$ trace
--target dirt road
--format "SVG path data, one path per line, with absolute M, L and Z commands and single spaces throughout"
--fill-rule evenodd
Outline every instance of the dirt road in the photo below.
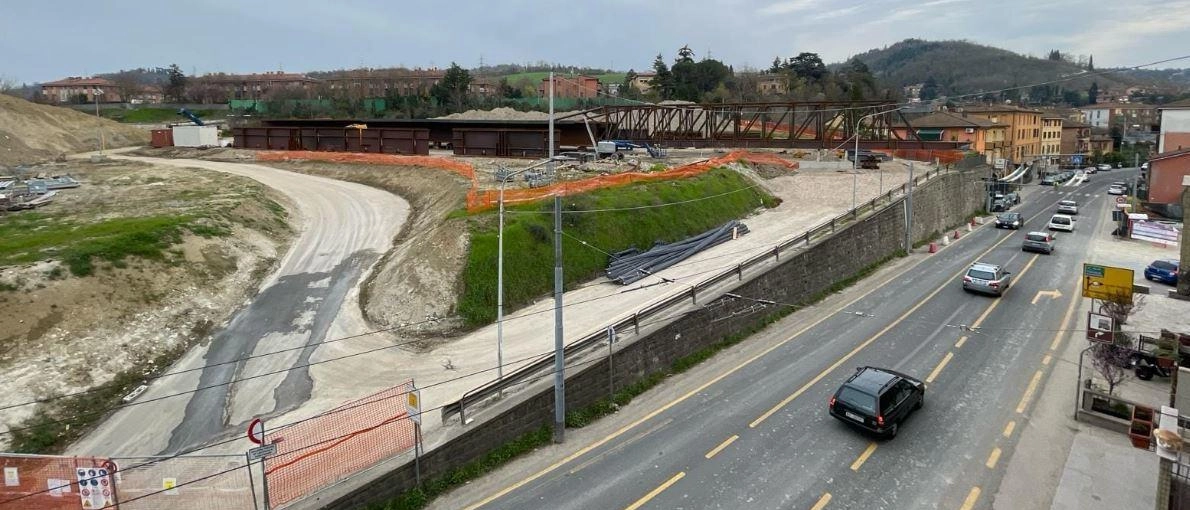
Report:
M 409 214 L 409 203 L 389 192 L 357 184 L 254 165 L 208 161 L 128 157 L 135 160 L 247 176 L 284 193 L 292 200 L 291 223 L 299 233 L 274 274 L 262 283 L 261 291 L 232 316 L 231 321 L 206 345 L 189 351 L 170 371 L 208 366 L 202 370 L 156 380 L 138 401 L 209 387 L 186 395 L 127 408 L 116 413 L 69 450 L 75 454 L 136 455 L 171 453 L 240 432 L 252 418 L 277 416 L 294 410 L 309 398 L 314 381 L 306 368 L 222 386 L 227 381 L 283 370 L 310 362 L 316 346 L 234 363 L 229 361 L 360 333 L 368 329 L 359 311 L 358 286 L 380 256 L 388 249 Z M 336 366 L 350 374 L 350 367 Z

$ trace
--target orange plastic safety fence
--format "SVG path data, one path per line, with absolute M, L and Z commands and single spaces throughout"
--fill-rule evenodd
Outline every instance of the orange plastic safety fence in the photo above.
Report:
M 277 444 L 277 453 L 266 460 L 266 475 L 268 482 L 270 504 L 281 505 L 304 496 L 413 447 L 415 439 L 413 422 L 409 419 L 406 409 L 406 396 L 412 387 L 412 380 L 363 398 L 346 403 L 317 418 L 266 434 L 266 442 Z
M 255 484 L 248 478 L 251 477 L 245 456 L 241 455 L 188 455 L 168 457 L 130 457 L 113 459 L 118 465 L 117 484 L 120 510 L 151 510 L 167 508 L 205 510 L 251 509 L 264 500 L 255 493 L 262 490 L 258 480 Z
M 389 154 L 346 152 L 294 151 L 273 151 L 264 150 L 256 152 L 256 161 L 283 161 L 306 160 L 345 163 L 406 166 L 417 166 L 442 169 L 464 176 L 473 182 L 475 181 L 475 172 L 473 166 L 462 162 L 434 156 L 413 156 Z
M 936 159 L 942 164 L 949 164 L 956 163 L 964 158 L 964 151 L 954 150 L 928 150 L 906 149 L 897 149 L 893 150 L 883 150 L 877 151 L 889 154 L 897 158 L 928 162 L 932 162 Z
M 116 505 L 116 497 L 109 460 L 104 458 L 30 455 L 0 454 L 0 463 L 3 473 L 3 483 L 0 487 L 0 508 L 18 510 L 64 510 L 97 509 Z
M 788 161 L 773 154 L 742 151 L 735 151 L 726 155 L 660 172 L 651 173 L 631 172 L 595 177 L 537 188 L 504 190 L 504 203 L 521 203 L 537 201 L 556 194 L 567 195 L 583 193 L 602 188 L 621 186 L 637 182 L 677 179 L 694 176 L 735 161 L 746 161 L 759 164 L 768 164 L 784 166 L 792 171 L 798 168 L 798 163 Z M 469 211 L 474 212 L 491 208 L 497 205 L 499 194 L 498 190 L 481 190 L 473 189 L 468 192 L 467 207 Z

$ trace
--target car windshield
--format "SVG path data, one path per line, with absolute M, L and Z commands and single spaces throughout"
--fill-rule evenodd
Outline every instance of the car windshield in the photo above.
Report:
M 1030 241 L 1044 242 L 1048 241 L 1047 235 L 1042 234 L 1027 234 L 1026 239 Z
M 1071 222 L 1068 218 L 1062 217 L 1054 217 L 1051 219 L 1051 223 L 1062 225 L 1067 225 Z
M 970 269 L 968 272 L 968 276 L 973 278 L 985 280 L 994 280 L 996 275 L 992 272 L 983 270 L 975 269 Z
M 874 414 L 876 409 L 875 402 L 875 397 L 848 386 L 844 386 L 839 393 L 838 400 L 843 402 L 852 407 Z
M 1019 213 L 1007 213 L 1001 214 L 998 218 L 1002 220 L 1009 221 L 1015 221 L 1019 217 Z
M 1177 269 L 1177 266 L 1166 261 L 1155 261 L 1150 265 L 1153 267 L 1159 269 L 1172 271 Z

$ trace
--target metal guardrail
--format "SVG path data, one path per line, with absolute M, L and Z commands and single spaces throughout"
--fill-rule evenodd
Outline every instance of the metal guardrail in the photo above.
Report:
M 775 245 L 772 249 L 751 257 L 731 268 L 691 286 L 688 291 L 670 296 L 652 304 L 612 324 L 607 325 L 565 346 L 564 356 L 569 357 L 605 339 L 609 327 L 619 331 L 631 327 L 637 335 L 642 321 L 688 300 L 692 303 L 697 303 L 698 291 L 712 287 L 732 277 L 742 281 L 743 271 L 771 259 L 779 261 L 782 252 L 794 247 L 809 247 L 817 238 L 835 233 L 844 226 L 879 210 L 878 205 L 888 206 L 896 199 L 906 194 L 908 182 L 852 209 Z M 457 401 L 444 405 L 441 410 L 443 423 L 457 414 L 461 424 L 466 425 L 465 409 L 468 405 L 488 399 L 511 387 L 531 379 L 540 372 L 554 367 L 553 352 L 542 356 L 503 377 L 468 391 Z M 914 188 L 921 183 L 948 171 L 939 167 L 913 179 Z

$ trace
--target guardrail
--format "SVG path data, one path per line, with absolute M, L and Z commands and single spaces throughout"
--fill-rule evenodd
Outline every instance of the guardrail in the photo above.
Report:
M 634 334 L 639 334 L 642 321 L 687 301 L 697 305 L 698 291 L 707 289 L 732 278 L 742 281 L 744 271 L 771 259 L 779 262 L 781 253 L 795 247 L 809 247 L 815 240 L 834 233 L 845 225 L 877 211 L 879 206 L 886 206 L 907 193 L 910 184 L 906 183 L 831 219 L 777 244 L 771 249 L 754 256 L 722 272 L 691 286 L 688 291 L 667 297 L 569 344 L 564 347 L 564 357 L 570 357 L 606 339 L 608 327 L 620 332 L 632 327 Z M 465 409 L 469 405 L 480 402 L 499 394 L 511 387 L 531 379 L 541 371 L 551 369 L 554 363 L 553 352 L 540 357 L 498 379 L 468 391 L 458 401 L 447 404 L 441 410 L 443 423 L 457 414 L 461 424 L 466 425 Z M 913 187 L 949 170 L 939 168 L 931 170 L 913 179 Z

